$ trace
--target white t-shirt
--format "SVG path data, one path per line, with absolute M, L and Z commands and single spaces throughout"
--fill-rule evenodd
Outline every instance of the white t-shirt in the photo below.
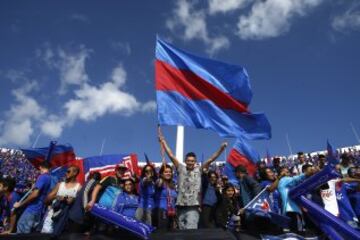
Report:
M 339 216 L 339 211 L 338 204 L 336 196 L 335 186 L 337 181 L 337 179 L 334 179 L 327 182 L 329 186 L 329 188 L 328 189 L 324 189 L 320 191 L 321 197 L 324 204 L 324 206 L 325 210 L 326 210 L 335 216 Z

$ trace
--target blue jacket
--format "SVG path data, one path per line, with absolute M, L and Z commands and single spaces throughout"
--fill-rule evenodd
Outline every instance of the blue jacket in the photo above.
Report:
M 298 176 L 290 177 L 286 176 L 281 178 L 278 185 L 278 191 L 280 192 L 282 201 L 282 211 L 284 215 L 287 212 L 296 212 L 301 214 L 301 211 L 298 205 L 293 201 L 289 198 L 289 190 L 294 186 L 298 184 L 305 178 L 305 174 L 302 174 Z

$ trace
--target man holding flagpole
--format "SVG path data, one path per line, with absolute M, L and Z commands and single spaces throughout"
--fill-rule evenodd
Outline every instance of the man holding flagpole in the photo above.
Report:
M 209 167 L 211 163 L 215 161 L 221 154 L 227 146 L 226 142 L 222 143 L 221 147 L 201 166 L 196 164 L 196 155 L 192 152 L 187 153 L 185 157 L 185 166 L 176 158 L 167 144 L 165 138 L 161 135 L 159 135 L 159 140 L 165 151 L 177 170 L 178 174 L 178 195 L 176 203 L 177 207 L 177 213 L 179 225 L 179 229 L 198 229 L 199 214 L 201 194 L 201 176 L 202 170 Z

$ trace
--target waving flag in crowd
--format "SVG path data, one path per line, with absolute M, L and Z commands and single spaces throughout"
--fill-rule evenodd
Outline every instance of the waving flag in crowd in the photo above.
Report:
M 246 140 L 241 139 L 237 139 L 232 149 L 231 150 L 226 162 L 224 172 L 229 178 L 230 181 L 235 178 L 235 168 L 240 165 L 243 165 L 247 170 L 248 174 L 253 175 L 255 174 L 256 170 L 256 164 L 260 159 L 260 157 L 257 151 L 250 146 L 246 141 Z
M 249 112 L 248 106 L 252 97 L 252 92 L 250 87 L 248 74 L 243 67 L 224 63 L 217 61 L 199 57 L 185 52 L 157 38 L 156 51 L 155 73 L 158 110 L 158 120 L 160 125 L 181 125 L 199 128 L 211 129 L 223 137 L 244 137 L 248 139 L 269 139 L 271 136 L 271 128 L 269 122 L 264 114 L 254 114 Z
M 58 167 L 66 165 L 70 162 L 75 160 L 75 155 L 73 147 L 70 145 L 56 145 L 52 142 L 49 147 L 37 148 L 25 149 L 21 149 L 24 154 L 31 164 L 37 168 L 38 168 L 39 164 L 47 160 L 48 160 L 52 167 Z M 54 144 L 53 146 L 51 145 Z
M 266 187 L 260 193 L 245 206 L 246 211 L 251 215 L 256 215 L 256 216 L 268 218 L 273 223 L 286 228 L 289 224 L 290 219 L 287 217 L 283 215 L 278 214 L 275 210 L 274 204 Z

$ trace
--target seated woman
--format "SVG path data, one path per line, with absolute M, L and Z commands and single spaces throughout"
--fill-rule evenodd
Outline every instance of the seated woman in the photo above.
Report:
M 135 214 L 137 209 L 139 205 L 138 201 L 139 199 L 138 195 L 136 194 L 135 185 L 135 180 L 131 178 L 128 178 L 123 180 L 124 186 L 123 190 L 118 196 L 116 199 L 114 210 L 115 211 L 123 215 L 131 218 L 135 218 Z
M 156 184 L 156 198 L 155 196 L 156 204 L 156 208 L 157 228 L 161 230 L 169 230 L 175 228 L 175 208 L 177 193 L 175 189 L 175 185 L 173 181 L 173 170 L 171 166 L 167 164 L 161 166 L 159 173 L 159 178 Z
M 141 175 L 139 192 L 140 198 L 139 206 L 137 210 L 136 211 L 136 219 L 140 221 L 144 222 L 150 225 L 152 225 L 152 211 L 154 207 L 155 203 L 154 199 L 155 191 L 156 173 L 155 168 L 150 164 L 148 164 L 143 167 Z
M 54 188 L 48 195 L 45 200 L 45 204 L 51 204 L 48 209 L 43 225 L 41 232 L 44 233 L 52 233 L 56 235 L 60 234 L 64 228 L 67 221 L 68 213 L 70 207 L 73 203 L 77 194 L 81 187 L 80 183 L 77 182 L 76 178 L 79 173 L 79 168 L 75 166 L 70 166 L 67 171 L 65 177 L 65 181 L 58 183 Z

